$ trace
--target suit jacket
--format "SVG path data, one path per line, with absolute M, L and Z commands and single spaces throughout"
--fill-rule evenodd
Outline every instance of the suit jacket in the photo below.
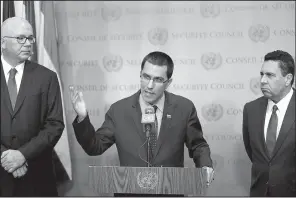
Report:
M 1 153 L 8 149 L 13 149 L 18 150 L 23 154 L 27 161 L 28 165 L 28 171 L 22 178 L 14 178 L 12 174 L 5 171 L 1 166 L 0 168 L 1 196 L 57 196 L 57 191 L 52 159 L 53 149 L 60 137 L 64 129 L 63 114 L 61 96 L 57 75 L 52 71 L 42 66 L 26 60 L 23 75 L 14 110 L 12 108 L 9 94 L 1 62 Z
M 276 143 L 272 156 L 270 157 L 267 150 L 264 135 L 264 127 L 265 117 L 268 101 L 265 97 L 262 97 L 246 104 L 243 111 L 243 138 L 246 151 L 252 163 L 250 195 L 253 196 L 265 196 L 268 190 L 272 196 L 296 196 L 296 177 L 295 136 L 295 89 L 293 95 L 287 109 Z
M 77 116 L 74 121 L 73 125 L 76 137 L 79 143 L 87 154 L 92 155 L 100 155 L 111 146 L 115 143 L 117 147 L 121 166 L 128 166 L 143 167 L 147 166 L 146 162 L 142 159 L 147 159 L 147 144 L 143 145 L 146 139 L 141 122 L 142 113 L 139 103 L 140 90 L 131 96 L 112 104 L 105 116 L 105 120 L 102 126 L 96 132 L 88 116 L 81 122 L 77 124 Z M 153 166 L 176 167 L 184 167 L 184 142 L 188 148 L 190 157 L 193 158 L 197 167 L 207 166 L 212 167 L 212 161 L 210 157 L 210 150 L 208 145 L 203 136 L 202 129 L 193 103 L 189 100 L 183 97 L 175 95 L 165 91 L 165 101 L 160 132 L 157 142 L 156 152 L 152 161 Z

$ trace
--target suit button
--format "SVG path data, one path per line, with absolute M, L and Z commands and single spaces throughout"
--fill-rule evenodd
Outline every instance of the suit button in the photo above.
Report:
M 14 135 L 13 134 L 12 139 L 15 139 L 18 138 Z
M 268 186 L 268 181 L 266 183 Z

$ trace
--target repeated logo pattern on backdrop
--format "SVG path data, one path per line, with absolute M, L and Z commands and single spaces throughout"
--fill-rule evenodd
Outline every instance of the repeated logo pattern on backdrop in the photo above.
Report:
M 97 129 L 101 125 L 111 104 L 138 91 L 140 87 L 140 67 L 143 57 L 151 51 L 158 50 L 168 53 L 173 59 L 175 63 L 175 69 L 172 82 L 169 91 L 191 99 L 194 103 L 206 138 L 211 148 L 214 165 L 216 169 L 216 178 L 212 186 L 208 191 L 208 195 L 217 196 L 248 196 L 250 179 L 250 164 L 244 149 L 241 131 L 243 105 L 247 102 L 262 96 L 260 89 L 260 77 L 259 73 L 266 53 L 278 49 L 282 49 L 295 55 L 295 1 L 284 1 L 190 2 L 173 1 L 163 2 L 111 2 L 80 1 L 76 2 L 55 2 L 58 27 L 60 59 L 62 80 L 65 88 L 72 85 L 83 92 L 92 122 Z M 81 150 L 73 134 L 70 147 L 77 160 L 73 162 L 76 169 L 73 173 L 77 180 L 81 180 L 88 175 L 85 168 L 91 162 L 97 165 L 114 165 L 118 164 L 117 152 L 114 146 L 101 156 L 89 157 Z M 67 122 L 70 127 L 75 115 L 71 105 L 69 96 L 66 91 L 65 99 L 67 115 Z M 185 148 L 185 166 L 192 167 L 193 163 Z M 81 195 L 86 196 L 89 190 L 84 189 Z

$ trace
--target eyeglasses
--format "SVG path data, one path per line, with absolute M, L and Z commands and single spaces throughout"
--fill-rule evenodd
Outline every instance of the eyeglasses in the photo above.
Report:
M 30 44 L 36 43 L 35 42 L 35 38 L 32 36 L 26 37 L 22 36 L 18 37 L 13 37 L 5 36 L 2 38 L 6 38 L 4 37 L 8 38 L 12 38 L 16 39 L 19 44 L 24 44 L 28 38 Z
M 166 83 L 169 79 L 165 80 L 162 78 L 157 77 L 153 79 L 148 75 L 144 74 L 140 75 L 140 76 L 143 82 L 147 83 L 148 84 L 151 80 L 155 83 L 158 84 L 162 84 Z

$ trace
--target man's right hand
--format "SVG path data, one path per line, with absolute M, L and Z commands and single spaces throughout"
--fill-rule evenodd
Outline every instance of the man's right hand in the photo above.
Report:
M 19 178 L 23 176 L 27 173 L 27 163 L 24 164 L 13 172 L 12 175 L 13 173 L 14 178 Z
M 75 111 L 79 118 L 77 119 L 82 120 L 87 116 L 87 111 L 85 101 L 84 101 L 82 92 L 80 91 L 75 90 L 73 86 L 71 86 L 69 87 L 70 91 L 72 104 Z

